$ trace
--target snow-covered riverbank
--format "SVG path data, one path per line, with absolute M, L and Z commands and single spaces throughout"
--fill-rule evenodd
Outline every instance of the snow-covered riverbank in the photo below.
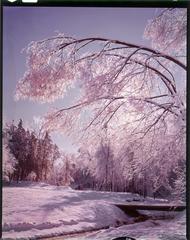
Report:
M 137 231 L 134 231 L 134 227 L 140 229 L 146 234 L 153 228 L 159 231 L 170 228 L 171 221 L 167 221 L 167 224 L 164 223 L 164 228 L 162 228 L 162 221 L 159 221 L 156 227 L 154 221 L 147 221 L 143 223 L 138 223 L 132 224 L 134 220 L 133 218 L 127 215 L 114 205 L 114 203 L 119 203 L 136 200 L 141 200 L 139 196 L 135 194 L 125 193 L 116 193 L 89 191 L 77 191 L 67 187 L 61 187 L 53 186 L 42 183 L 34 183 L 30 184 L 22 183 L 20 184 L 3 188 L 3 239 L 17 239 L 21 238 L 28 239 L 33 239 L 41 237 L 48 237 L 77 232 L 107 227 L 110 227 L 106 230 L 101 230 L 99 234 L 100 234 L 102 240 L 107 236 L 117 236 L 121 234 L 126 235 L 126 232 L 132 236 Z M 183 222 L 179 231 L 185 235 L 185 224 L 184 213 L 181 218 L 183 218 Z M 87 239 L 98 239 L 96 237 L 97 233 L 90 233 Z M 176 230 L 176 224 L 173 224 L 171 229 L 174 233 L 178 234 L 178 230 Z M 155 201 L 152 199 L 146 199 L 150 204 Z M 119 226 L 124 224 L 130 224 L 120 227 Z
M 64 240 L 110 240 L 119 237 L 129 237 L 133 238 L 137 240 L 186 240 L 186 223 L 185 212 L 180 213 L 176 214 L 176 218 L 171 220 L 148 220 L 144 222 L 135 223 L 127 225 L 124 225 L 116 228 L 112 227 L 94 232 L 79 235 L 64 237 Z M 51 240 L 60 240 L 63 238 L 59 237 L 61 238 L 48 239 Z

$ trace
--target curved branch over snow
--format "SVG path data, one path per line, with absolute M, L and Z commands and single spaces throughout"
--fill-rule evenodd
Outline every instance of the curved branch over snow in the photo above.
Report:
M 178 118 L 185 113 L 185 105 L 181 99 L 176 79 L 181 77 L 182 73 L 186 73 L 187 67 L 185 63 L 160 48 L 156 49 L 116 39 L 112 39 L 100 37 L 90 37 L 77 39 L 60 34 L 51 38 L 36 42 L 32 42 L 26 50 L 27 54 L 27 70 L 17 86 L 17 98 L 27 98 L 41 102 L 52 102 L 59 98 L 63 98 L 70 88 L 80 88 L 81 93 L 78 99 L 69 106 L 64 107 L 53 113 L 54 117 L 53 120 L 65 117 L 65 122 L 72 118 L 74 125 L 78 119 L 80 123 L 79 111 L 88 107 L 94 114 L 87 124 L 87 128 L 96 123 L 104 124 L 113 121 L 115 115 L 123 114 L 135 111 L 138 116 L 143 110 L 148 114 L 143 107 L 150 108 L 157 108 Z M 154 38 L 155 42 L 157 32 L 151 32 L 152 25 L 158 26 L 158 30 L 163 28 L 164 32 L 161 33 L 165 44 L 170 41 L 170 49 L 175 47 L 176 40 L 180 49 L 185 45 L 181 41 L 177 41 L 176 39 L 177 29 L 172 26 L 173 20 L 180 29 L 184 29 L 185 23 L 184 12 L 180 11 L 169 12 L 174 15 L 175 19 L 168 15 L 168 11 L 164 11 L 147 29 L 147 36 Z M 172 36 L 173 40 L 169 38 L 166 27 L 173 31 Z M 166 22 L 167 16 L 170 22 L 163 26 L 162 16 Z M 184 20 L 180 28 L 180 22 L 175 20 L 179 18 Z M 180 32 L 177 38 L 178 40 L 182 33 Z M 153 116 L 156 111 L 152 111 Z

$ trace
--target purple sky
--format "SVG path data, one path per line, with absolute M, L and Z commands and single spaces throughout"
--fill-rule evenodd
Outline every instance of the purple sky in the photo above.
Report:
M 21 50 L 25 47 L 32 41 L 39 40 L 55 35 L 55 31 L 63 32 L 67 35 L 78 37 L 82 37 L 99 36 L 112 38 L 145 45 L 149 45 L 149 41 L 143 40 L 143 33 L 148 19 L 151 19 L 155 14 L 156 9 L 150 8 L 98 8 L 44 7 L 4 7 L 3 10 L 3 117 L 5 121 L 15 120 L 17 123 L 20 118 L 22 118 L 26 125 L 31 125 L 34 116 L 43 116 L 51 106 L 55 107 L 68 106 L 74 94 L 73 91 L 68 97 L 50 104 L 42 104 L 31 102 L 28 100 L 22 100 L 15 102 L 13 97 L 17 81 L 22 77 L 26 69 L 25 62 L 25 53 L 21 54 Z M 72 152 L 75 148 L 69 139 L 59 134 L 53 134 L 53 138 L 56 143 L 67 151 Z

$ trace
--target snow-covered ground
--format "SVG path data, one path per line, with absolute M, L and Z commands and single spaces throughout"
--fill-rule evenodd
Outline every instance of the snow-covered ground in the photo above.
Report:
M 134 239 L 141 240 L 186 240 L 186 223 L 185 212 L 176 215 L 179 215 L 175 218 L 177 219 L 169 220 L 148 220 L 144 222 L 135 223 L 127 225 L 124 225 L 117 228 L 113 227 L 108 228 L 110 229 L 100 230 L 96 232 L 95 232 L 73 236 L 64 237 L 64 240 L 110 240 L 119 237 L 133 237 Z M 59 237 L 61 238 L 51 239 L 52 240 L 60 240 L 63 238 Z
M 89 191 L 77 191 L 67 187 L 60 187 L 48 185 L 44 183 L 22 183 L 3 188 L 3 239 L 35 239 L 41 237 L 49 237 L 95 229 L 100 229 L 106 227 L 110 228 L 95 232 L 72 238 L 71 236 L 63 239 L 89 239 L 87 240 L 96 239 L 111 239 L 111 237 L 124 235 L 142 237 L 143 235 L 147 236 L 151 235 L 151 228 L 155 230 L 154 235 L 158 233 L 162 235 L 170 230 L 175 234 L 185 236 L 185 214 L 181 212 L 180 218 L 175 220 L 155 220 L 149 220 L 143 223 L 135 223 L 133 218 L 125 214 L 113 204 L 141 199 L 138 195 L 127 193 L 116 193 Z M 151 204 L 155 201 L 149 198 L 147 201 Z M 150 238 L 153 240 L 165 238 Z M 130 224 L 119 227 L 117 225 Z M 176 238 L 176 240 L 186 239 L 184 238 Z M 147 240 L 149 238 L 137 238 Z

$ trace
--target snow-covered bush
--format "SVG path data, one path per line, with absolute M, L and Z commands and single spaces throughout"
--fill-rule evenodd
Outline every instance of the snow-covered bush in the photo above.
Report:
M 32 172 L 28 174 L 27 179 L 29 181 L 35 181 L 37 176 L 35 172 L 32 171 Z
M 3 181 L 8 182 L 11 180 L 11 175 L 13 174 L 14 170 L 14 168 L 17 162 L 13 155 L 10 153 L 8 148 L 4 143 L 3 146 Z

